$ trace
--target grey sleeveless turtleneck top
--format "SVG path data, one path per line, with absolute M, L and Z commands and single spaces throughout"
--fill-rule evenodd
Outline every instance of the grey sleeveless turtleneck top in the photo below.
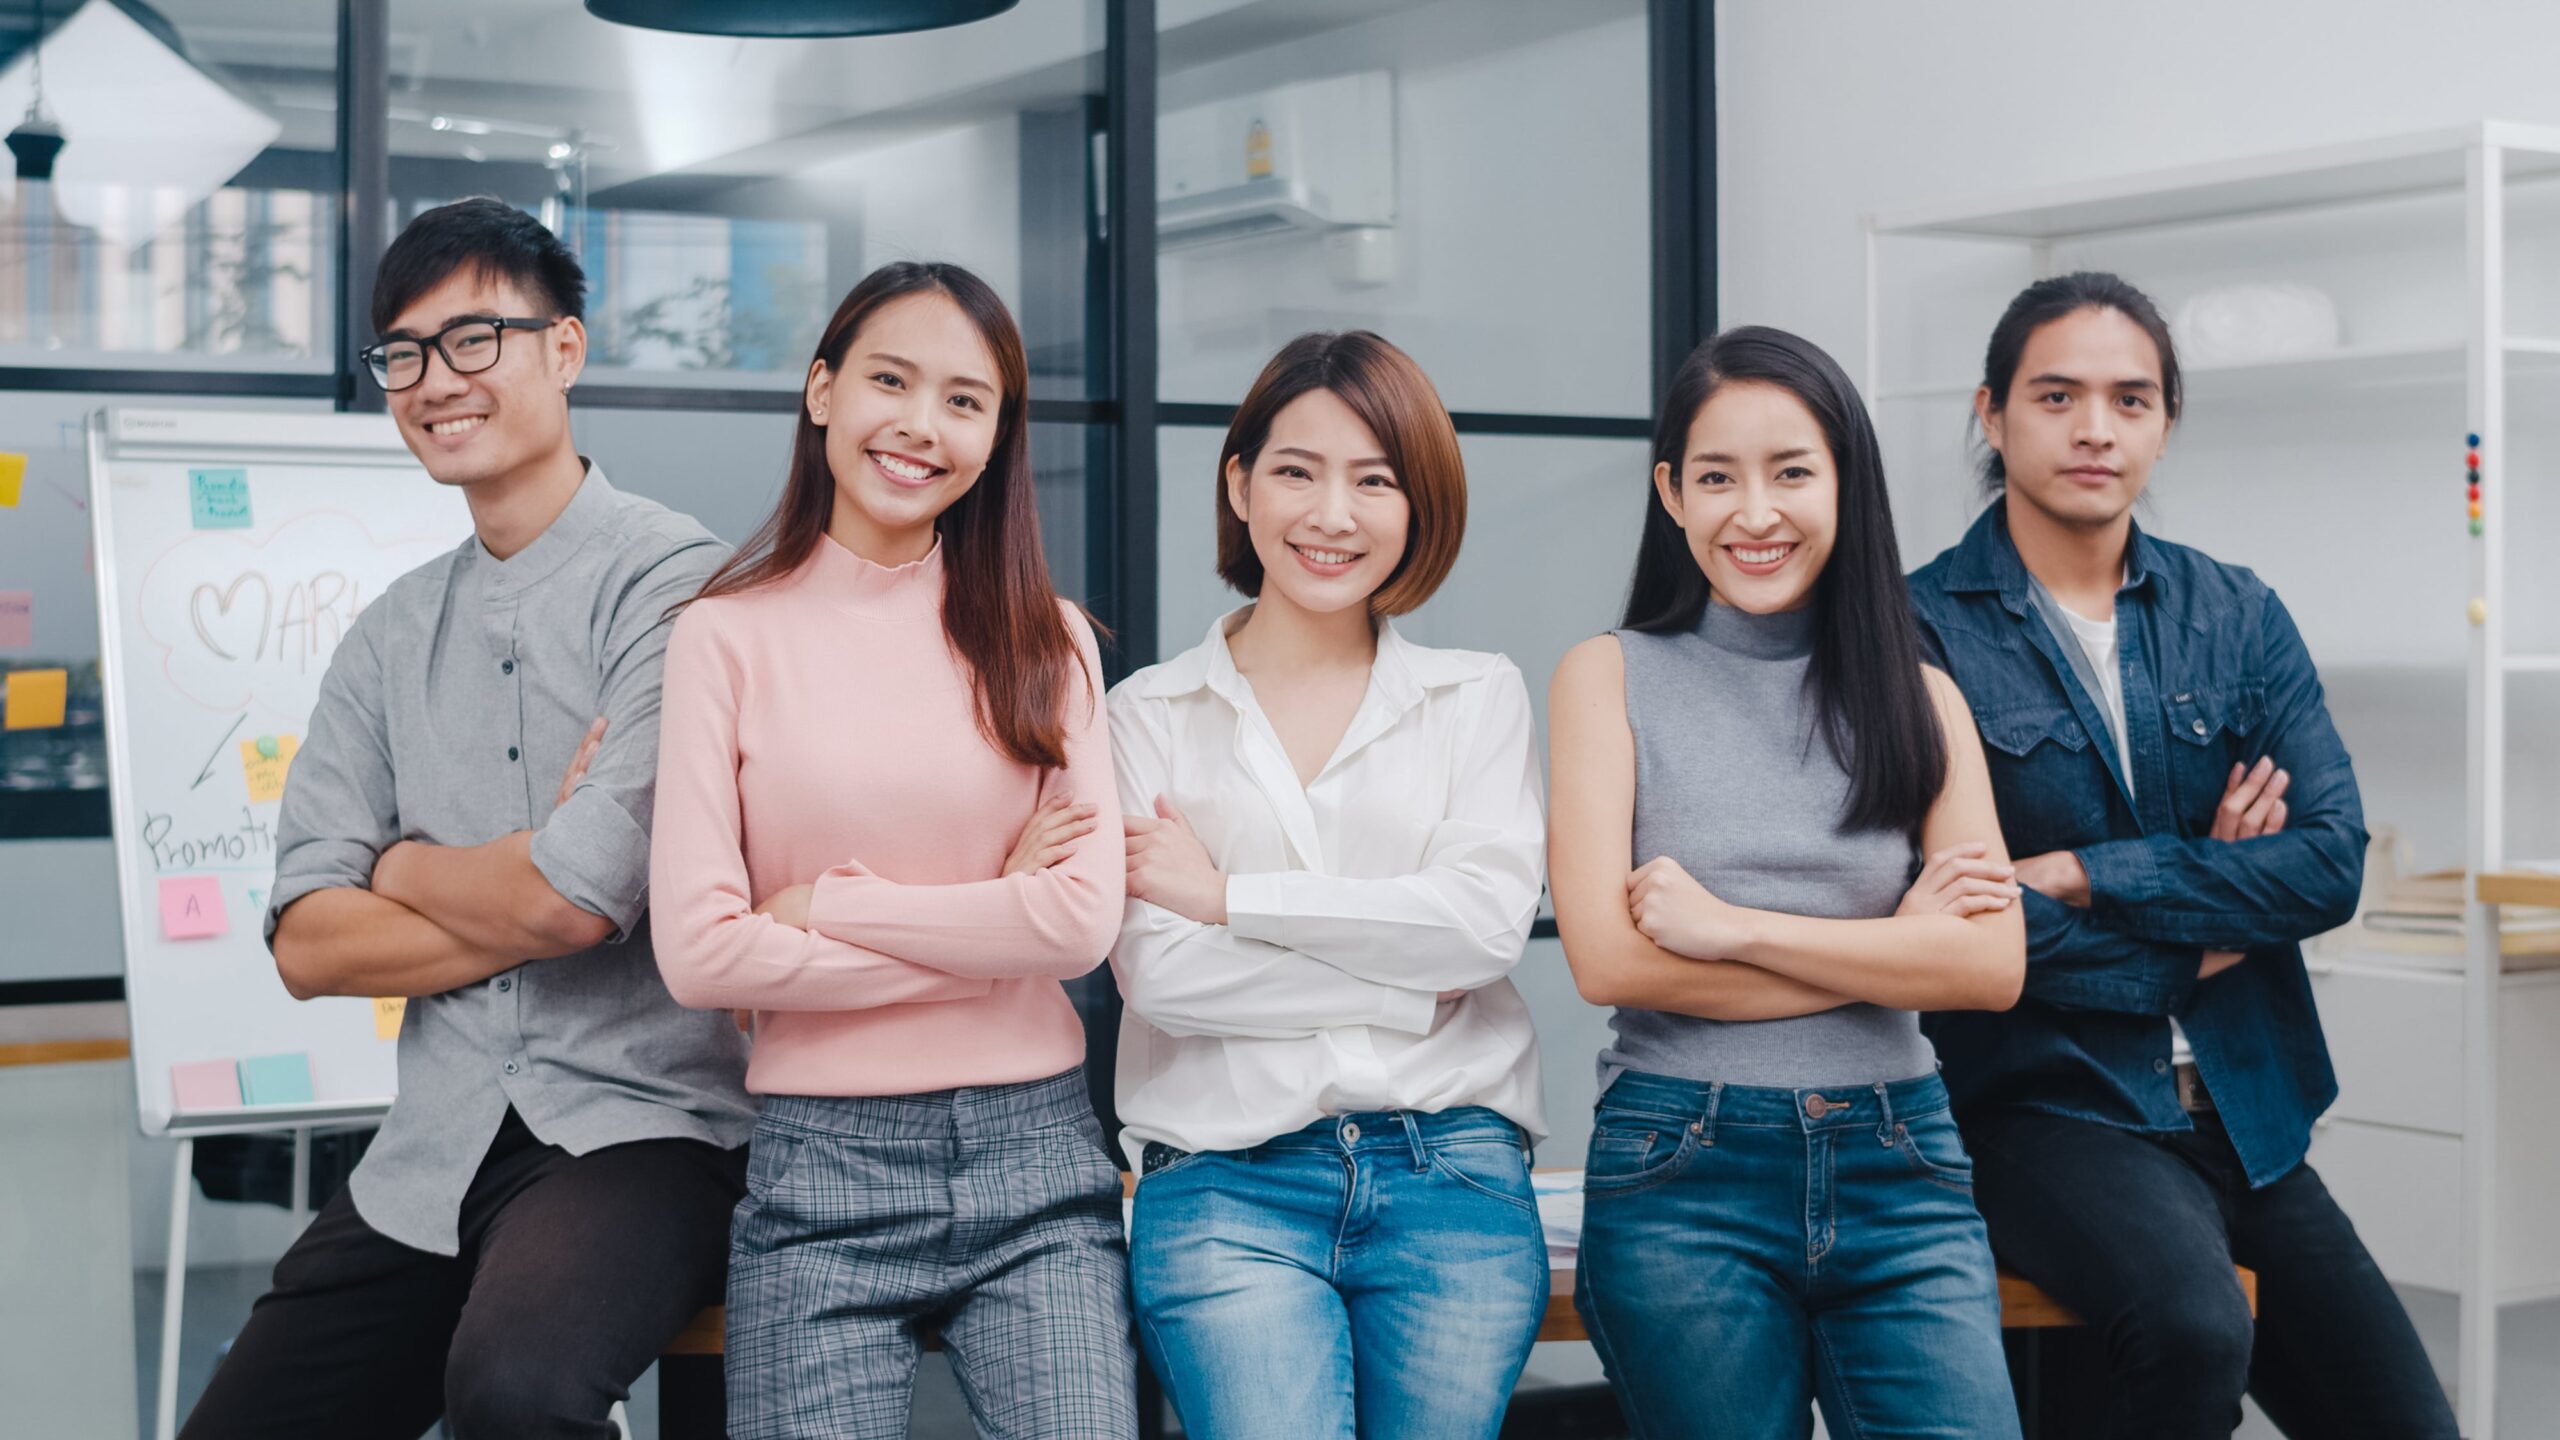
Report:
M 1818 734 L 1805 684 L 1811 653 L 1812 611 L 1759 616 L 1711 602 L 1695 630 L 1661 636 L 1620 630 L 1627 715 L 1635 746 L 1634 862 L 1670 856 L 1715 895 L 1738 905 L 1821 918 L 1872 918 L 1892 915 L 1914 874 L 1915 848 L 1901 833 L 1880 830 L 1838 831 L 1850 779 Z M 1906 1079 L 1932 1071 L 1935 1057 L 1914 1013 L 1858 1003 L 1816 1015 L 1774 1021 L 1724 1022 L 1634 1008 L 1613 1011 L 1614 1044 L 1600 1055 L 1601 1088 L 1628 1069 L 1699 1081 L 1755 1086 L 1820 1088 Z

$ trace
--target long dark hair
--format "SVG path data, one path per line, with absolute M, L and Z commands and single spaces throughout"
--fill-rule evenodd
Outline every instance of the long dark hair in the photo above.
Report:
M 1921 672 L 1922 652 L 1900 563 L 1880 452 L 1870 417 L 1847 376 L 1825 351 L 1796 335 L 1754 325 L 1720 332 L 1693 351 L 1676 374 L 1654 431 L 1653 458 L 1680 484 L 1690 428 L 1708 401 L 1728 383 L 1777 385 L 1797 398 L 1819 422 L 1839 473 L 1835 545 L 1812 589 L 1814 644 L 1806 681 L 1822 738 L 1851 777 L 1840 830 L 1883 828 L 1915 833 L 1937 798 L 1947 770 L 1946 742 Z M 1678 633 L 1695 627 L 1711 598 L 1708 580 L 1679 526 L 1649 491 L 1648 504 L 1622 626 L 1648 634 Z
M 948 297 L 974 322 L 995 360 L 1000 394 L 996 440 L 978 482 L 936 518 L 944 550 L 945 586 L 941 609 L 945 636 L 969 673 L 981 731 L 987 741 L 1018 763 L 1057 769 L 1066 765 L 1064 699 L 1083 662 L 1047 571 L 1034 495 L 1026 412 L 1027 364 L 1018 328 L 1000 298 L 969 270 L 947 263 L 893 262 L 870 273 L 847 294 L 824 330 L 813 361 L 836 372 L 864 322 L 889 302 L 912 294 L 933 293 Z M 777 507 L 740 549 L 709 578 L 696 599 L 738 593 L 777 582 L 801 567 L 825 536 L 837 490 L 825 453 L 826 430 L 813 420 L 803 399 L 785 489 Z
M 2179 419 L 2183 401 L 2181 371 L 2168 325 L 2149 295 L 2112 272 L 2080 271 L 2035 281 L 2015 296 L 1996 324 L 1986 348 L 1982 384 L 1990 393 L 1992 410 L 2003 409 L 2027 343 L 2042 326 L 2084 309 L 2114 310 L 2126 316 L 2149 336 L 2157 350 L 2161 369 L 2162 411 L 2172 425 Z M 2006 487 L 2005 465 L 1999 453 L 1983 441 L 1980 480 L 1985 494 L 1996 495 Z

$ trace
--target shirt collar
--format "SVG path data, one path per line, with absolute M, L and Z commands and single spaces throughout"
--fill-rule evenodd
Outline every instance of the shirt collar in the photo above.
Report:
M 1494 657 L 1480 653 L 1422 646 L 1405 639 L 1390 620 L 1381 617 L 1377 624 L 1377 654 L 1373 663 L 1372 686 L 1395 714 L 1420 702 L 1431 690 L 1462 683 L 1486 673 Z M 1227 639 L 1250 615 L 1254 607 L 1250 602 L 1220 616 L 1210 626 L 1201 644 L 1145 672 L 1137 692 L 1152 698 L 1175 698 L 1205 689 L 1240 707 L 1249 690 L 1234 663 Z
M 2024 615 L 2029 608 L 2031 577 L 2015 547 L 2007 523 L 2005 501 L 1994 500 L 1958 543 L 1944 586 L 1950 593 L 1995 592 L 2013 613 Z M 2130 528 L 2121 593 L 2142 589 L 2158 566 L 2157 544 L 2135 522 Z
M 527 589 L 548 577 L 578 551 L 599 526 L 612 507 L 615 492 L 598 464 L 581 456 L 584 474 L 580 485 L 562 512 L 525 548 L 501 562 L 488 554 L 475 535 L 465 542 L 465 550 L 491 566 L 492 586 L 504 590 Z

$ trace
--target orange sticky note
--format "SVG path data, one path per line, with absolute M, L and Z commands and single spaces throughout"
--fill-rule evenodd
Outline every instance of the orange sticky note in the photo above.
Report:
M 28 458 L 24 453 L 0 452 L 0 508 L 17 508 L 21 500 Z
M 373 1000 L 372 1004 L 375 1032 L 379 1040 L 394 1040 L 398 1037 L 403 1023 L 407 1001 L 405 997 L 380 997 Z
M 278 801 L 283 794 L 290 765 L 298 749 L 298 737 L 286 734 L 267 736 L 239 742 L 239 750 L 246 780 L 249 800 L 253 803 Z
M 219 937 L 227 932 L 228 922 L 218 876 L 199 875 L 164 877 L 159 882 L 160 917 L 164 935 L 170 939 L 193 939 Z
M 62 669 L 12 671 L 6 678 L 4 714 L 0 714 L 0 728 L 19 730 L 60 727 L 64 722 L 67 695 L 68 673 Z

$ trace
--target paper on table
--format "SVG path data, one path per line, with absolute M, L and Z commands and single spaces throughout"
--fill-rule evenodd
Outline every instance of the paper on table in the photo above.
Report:
M 218 877 L 200 875 L 164 877 L 159 882 L 160 919 L 165 937 L 171 939 L 194 939 L 218 937 L 228 932 L 228 922 Z
M 60 727 L 64 722 L 67 697 L 68 671 L 57 669 L 15 671 L 8 674 L 5 689 L 5 704 L 0 706 L 0 728 L 19 730 Z
M 26 649 L 32 646 L 33 594 L 29 590 L 0 591 L 0 649 Z
M 289 768 L 298 750 L 298 737 L 290 734 L 264 736 L 239 742 L 239 751 L 246 779 L 249 799 L 253 804 L 280 800 L 283 794 Z

